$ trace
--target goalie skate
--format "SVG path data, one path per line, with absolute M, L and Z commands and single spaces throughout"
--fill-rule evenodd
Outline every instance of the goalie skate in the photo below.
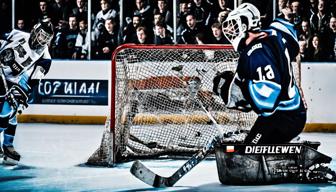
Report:
M 21 157 L 21 155 L 15 150 L 13 146 L 8 147 L 4 146 L 3 147 L 3 164 L 6 165 L 17 165 Z

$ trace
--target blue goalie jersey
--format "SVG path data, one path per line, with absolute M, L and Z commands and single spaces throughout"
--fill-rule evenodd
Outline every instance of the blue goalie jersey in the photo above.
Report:
M 266 37 L 255 40 L 248 45 L 241 54 L 238 63 L 237 71 L 239 79 L 241 83 L 241 88 L 244 96 L 249 102 L 256 113 L 263 116 L 268 116 L 272 114 L 277 110 L 295 110 L 299 108 L 301 103 L 301 98 L 300 93 L 295 81 L 293 70 L 291 63 L 299 53 L 299 45 L 298 45 L 296 32 L 292 24 L 284 20 L 276 19 L 267 30 L 262 31 L 267 34 Z

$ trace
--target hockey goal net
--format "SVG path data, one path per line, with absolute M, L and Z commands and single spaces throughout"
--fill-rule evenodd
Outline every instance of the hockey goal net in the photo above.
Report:
M 220 126 L 229 134 L 241 130 L 249 130 L 257 117 L 253 112 L 247 113 L 226 109 L 221 99 L 212 92 L 213 85 L 212 81 L 216 73 L 228 70 L 234 71 L 237 65 L 238 55 L 230 46 L 177 45 L 169 46 L 155 46 L 123 45 L 114 52 L 112 60 L 111 89 L 111 100 L 110 113 L 106 121 L 101 145 L 89 159 L 88 164 L 111 166 L 117 163 L 143 158 L 174 157 L 183 157 L 191 155 L 203 147 L 210 138 L 218 132 L 201 106 L 202 105 L 208 110 Z M 195 78 L 201 82 L 197 87 L 197 91 L 191 89 L 189 85 Z M 240 140 L 244 139 L 245 134 L 239 134 L 239 138 L 233 138 Z

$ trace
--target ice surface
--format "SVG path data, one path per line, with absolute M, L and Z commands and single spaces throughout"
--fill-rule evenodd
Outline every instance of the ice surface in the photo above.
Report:
M 130 174 L 129 170 L 133 162 L 121 164 L 114 168 L 87 167 L 79 165 L 85 162 L 98 146 L 103 132 L 103 125 L 74 125 L 52 124 L 19 124 L 15 141 L 16 149 L 22 154 L 21 163 L 25 166 L 9 167 L 0 166 L 0 191 L 207 191 L 244 191 L 248 192 L 259 191 L 336 191 L 336 186 L 329 184 L 287 184 L 256 186 L 230 186 L 220 184 L 217 173 L 216 162 L 212 160 L 203 161 L 190 172 L 186 175 L 171 188 L 156 189 L 145 184 Z M 336 149 L 334 149 L 336 142 L 336 133 L 303 133 L 300 138 L 321 142 L 320 151 L 336 159 Z M 186 160 L 159 160 L 157 161 L 150 160 L 142 162 L 155 172 L 164 176 L 169 176 L 183 164 Z M 336 161 L 333 161 L 331 165 L 332 169 L 336 170 Z

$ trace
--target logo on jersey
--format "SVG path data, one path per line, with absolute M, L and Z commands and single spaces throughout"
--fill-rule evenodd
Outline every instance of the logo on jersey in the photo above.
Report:
M 18 54 L 20 58 L 23 58 L 27 53 L 25 49 L 24 49 L 22 45 L 19 45 L 15 47 L 14 50 L 17 51 Z
M 233 145 L 222 145 L 223 149 L 222 147 L 224 153 L 235 153 L 243 155 L 290 155 L 294 155 L 301 154 L 304 150 L 304 146 L 300 144 L 264 144 L 260 145 L 252 144 L 237 144 Z
M 254 50 L 255 51 L 257 49 L 262 48 L 262 44 L 260 43 L 253 45 L 249 51 L 247 53 L 248 56 L 250 56 Z
M 302 146 L 298 145 L 251 145 L 249 146 L 245 146 L 245 149 L 244 154 L 284 154 L 301 154 L 302 148 Z

